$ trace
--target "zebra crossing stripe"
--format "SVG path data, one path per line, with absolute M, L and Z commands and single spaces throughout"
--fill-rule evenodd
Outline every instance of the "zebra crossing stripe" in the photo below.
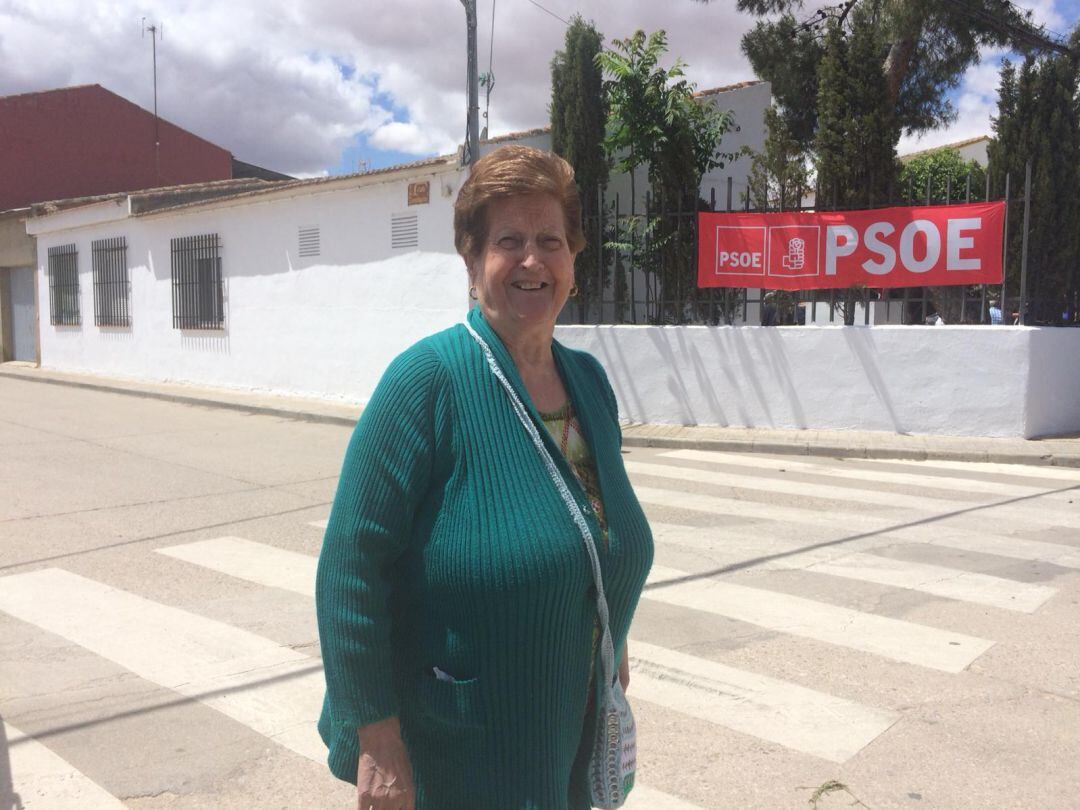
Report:
M 629 688 L 630 700 L 642 700 L 808 754 L 839 763 L 846 761 L 894 724 L 901 717 L 895 712 L 867 707 L 855 702 L 761 675 L 736 669 L 708 660 L 653 645 L 634 639 L 629 645 L 632 676 Z
M 267 586 L 279 588 L 308 596 L 313 596 L 317 561 L 316 557 L 286 550 L 236 537 L 227 536 L 177 546 L 155 549 L 158 553 L 194 564 L 237 578 Z
M 722 616 L 780 632 L 874 654 L 894 660 L 952 673 L 959 673 L 993 645 L 991 641 L 771 591 L 703 578 L 693 580 L 693 575 L 680 570 L 654 565 L 649 575 L 643 598 Z
M 957 476 L 936 475 L 931 472 L 903 472 L 875 469 L 865 466 L 869 462 L 859 459 L 858 465 L 800 461 L 753 454 L 727 453 L 687 449 L 661 453 L 659 457 L 677 460 L 702 462 L 719 465 L 765 470 L 812 474 L 829 478 L 860 481 L 872 481 L 945 490 L 954 490 L 1019 497 L 1047 492 L 1049 488 L 1028 483 L 1010 483 Z M 1060 494 L 1048 494 L 1044 497 L 1051 503 L 1055 503 Z
M 770 537 L 756 530 L 752 535 L 733 529 L 690 527 L 654 522 L 650 525 L 657 543 L 669 543 L 710 551 L 714 560 L 723 564 L 735 564 L 776 555 L 776 559 L 764 559 L 747 566 L 757 570 L 804 570 L 921 592 L 945 598 L 1031 614 L 1057 593 L 1055 588 L 944 567 L 888 558 L 857 550 L 874 547 L 864 541 L 856 541 L 839 546 L 800 551 L 808 542 L 804 539 L 790 539 Z
M 1027 613 L 1034 612 L 1056 593 L 1055 589 L 1047 586 L 1018 582 L 1002 578 L 927 564 L 915 563 L 864 553 L 854 553 L 812 564 L 805 569 L 813 572 L 922 592 L 945 598 Z
M 322 706 L 323 678 L 319 661 L 245 630 L 147 599 L 60 569 L 44 569 L 0 578 L 0 611 L 57 635 L 127 669 L 146 680 L 195 699 L 301 755 L 319 761 L 325 760 L 325 748 L 314 726 Z
M 50 808 L 78 808 L 82 810 L 123 810 L 124 804 L 65 760 L 37 741 L 4 721 L 3 730 L 6 743 L 4 753 L 7 757 L 11 779 L 11 796 L 6 795 L 5 785 L 0 781 L 0 806 L 44 810 Z
M 912 463 L 918 465 L 919 470 L 925 469 L 929 471 L 938 470 L 953 472 L 979 472 L 1025 478 L 1033 478 L 1063 481 L 1067 485 L 1080 485 L 1080 469 L 1056 466 L 1042 465 L 1008 464 L 985 462 L 975 462 L 936 460 L 934 461 L 917 461 Z
M 702 810 L 698 806 L 651 788 L 646 785 L 636 783 L 623 806 L 624 810 L 657 810 L 661 808 L 665 810 Z
M 900 509 L 904 508 L 936 513 L 964 510 L 982 506 L 987 518 L 999 526 L 1028 529 L 1035 523 L 1080 528 L 1080 508 L 1073 512 L 1042 509 L 1024 511 L 1022 515 L 1009 505 L 980 504 L 968 501 L 953 501 L 906 494 L 773 478 L 760 478 L 750 475 L 730 473 L 646 462 L 626 461 L 625 465 L 628 473 L 683 481 L 802 497 L 819 498 L 861 504 L 868 504 Z
M 909 522 L 858 512 L 845 512 L 839 518 L 834 510 L 822 510 L 735 499 L 645 486 L 635 485 L 633 490 L 641 503 L 667 508 L 700 512 L 715 515 L 814 526 L 817 533 L 821 535 L 820 526 L 838 539 L 873 532 L 874 538 L 858 537 L 845 543 L 845 548 L 854 548 L 857 542 L 871 541 L 867 548 L 898 540 L 1052 564 L 1067 568 L 1080 569 L 1080 548 L 1057 544 L 955 528 L 943 524 L 902 525 Z

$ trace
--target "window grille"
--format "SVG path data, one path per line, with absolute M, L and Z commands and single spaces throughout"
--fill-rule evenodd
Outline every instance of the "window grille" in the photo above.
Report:
M 311 257 L 320 255 L 320 230 L 318 226 L 299 227 L 299 248 L 298 255 L 301 257 Z
M 70 244 L 48 248 L 48 262 L 50 301 L 50 322 L 54 325 L 80 325 L 79 285 L 76 244 Z
M 391 214 L 391 249 L 418 248 L 418 223 L 417 214 Z
M 129 307 L 130 290 L 126 254 L 126 237 L 117 237 L 108 239 L 94 240 L 92 244 L 92 261 L 94 292 L 95 322 L 96 326 L 131 326 Z
M 218 233 L 171 239 L 171 260 L 173 327 L 179 329 L 224 329 L 223 279 L 220 254 L 221 245 Z

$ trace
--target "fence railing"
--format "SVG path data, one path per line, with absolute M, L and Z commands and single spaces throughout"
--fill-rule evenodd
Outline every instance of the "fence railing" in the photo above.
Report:
M 944 195 L 932 195 L 929 177 L 925 191 L 909 185 L 876 207 L 930 205 L 998 200 L 1006 202 L 1005 281 L 1000 285 L 879 289 L 866 287 L 791 292 L 764 288 L 697 288 L 697 211 L 667 206 L 647 195 L 643 213 L 618 196 L 600 200 L 584 223 L 589 247 L 577 258 L 578 295 L 564 310 L 560 323 L 599 324 L 746 324 L 781 325 L 835 323 L 844 324 L 908 324 L 945 323 L 1080 326 L 1080 268 L 1073 267 L 1064 295 L 1045 296 L 1038 285 L 1040 268 L 1028 266 L 1031 170 L 1029 163 L 1024 180 L 1024 194 L 1017 196 L 1012 178 L 1007 175 L 1001 189 L 994 189 L 988 174 L 983 188 L 972 188 L 971 175 L 958 190 L 947 183 Z M 779 212 L 777 207 L 755 206 L 746 192 L 734 199 L 731 177 L 719 205 L 715 187 L 701 211 Z M 839 208 L 808 205 L 782 210 L 843 210 Z M 1021 241 L 1018 259 L 1010 248 L 1010 236 Z

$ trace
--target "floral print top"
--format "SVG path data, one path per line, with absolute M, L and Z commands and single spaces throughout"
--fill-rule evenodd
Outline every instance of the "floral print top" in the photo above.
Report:
M 607 550 L 609 537 L 600 490 L 596 465 L 569 399 L 565 404 L 556 411 L 540 412 L 541 418 L 584 489 L 600 525 L 601 535 L 598 539 L 600 545 Z M 596 662 L 600 643 L 601 628 L 598 617 L 594 622 L 593 635 L 593 654 L 591 659 L 587 705 L 591 709 Z
M 600 525 L 601 535 L 598 539 L 605 551 L 608 545 L 608 533 L 596 466 L 571 403 L 568 399 L 565 404 L 557 410 L 549 412 L 540 412 L 541 418 L 584 489 Z

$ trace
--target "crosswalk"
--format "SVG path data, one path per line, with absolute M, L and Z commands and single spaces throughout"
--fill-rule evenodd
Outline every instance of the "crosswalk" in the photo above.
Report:
M 991 623 L 972 634 L 945 608 L 934 622 L 844 604 L 829 587 L 846 582 L 888 593 L 908 593 L 942 606 L 969 605 L 1023 623 L 1045 607 L 1058 592 L 1050 575 L 1035 583 L 1009 575 L 1012 563 L 1080 570 L 1080 470 L 920 462 L 812 460 L 681 450 L 626 461 L 653 528 L 658 550 L 630 643 L 633 701 L 830 763 L 844 764 L 905 720 L 902 706 L 853 698 L 840 684 L 808 682 L 724 660 L 723 652 L 678 649 L 640 629 L 654 610 L 675 611 L 703 627 L 725 621 L 875 661 L 878 667 L 958 677 L 995 646 Z M 323 686 L 320 659 L 246 628 L 162 600 L 153 584 L 128 589 L 55 565 L 0 577 L 0 614 L 98 657 L 151 685 L 197 703 L 307 761 L 324 762 L 326 752 L 313 726 L 321 705 Z M 276 544 L 233 534 L 157 546 L 152 553 L 173 574 L 182 570 L 313 601 L 316 556 Z M 20 730 L 18 717 L 4 722 L 13 790 L 25 808 L 114 808 L 126 805 L 47 746 Z M 650 784 L 647 770 L 627 807 L 693 810 L 702 806 Z M 956 553 L 1001 558 L 995 573 L 955 567 Z M 295 532 L 315 533 L 326 527 L 326 518 L 311 514 L 295 519 Z M 773 578 L 795 572 L 808 589 L 800 594 L 779 589 Z M 648 728 L 641 729 L 642 758 L 648 758 Z M 955 555 L 926 561 L 926 551 Z

